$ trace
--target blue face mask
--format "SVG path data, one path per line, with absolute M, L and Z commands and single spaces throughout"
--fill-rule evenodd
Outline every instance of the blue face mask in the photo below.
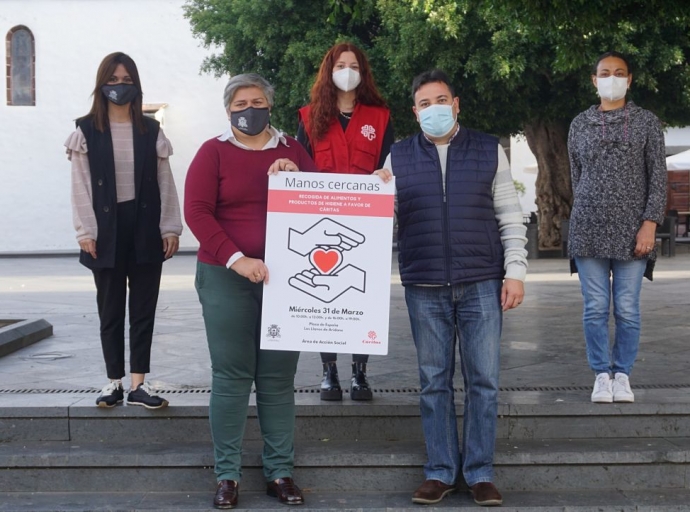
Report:
M 429 106 L 418 112 L 421 129 L 428 135 L 434 137 L 441 137 L 448 134 L 453 128 L 457 119 L 453 114 L 453 109 L 452 105 L 445 105 L 435 104 Z

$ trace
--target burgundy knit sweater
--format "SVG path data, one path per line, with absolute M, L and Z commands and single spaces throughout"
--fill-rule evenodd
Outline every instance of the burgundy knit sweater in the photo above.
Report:
M 254 151 L 240 148 L 229 142 L 211 138 L 201 146 L 190 166 L 185 183 L 184 213 L 187 224 L 200 243 L 198 258 L 203 263 L 225 266 L 232 255 L 239 251 L 248 257 L 264 259 L 265 249 L 268 185 L 268 169 L 278 158 L 287 158 L 293 161 L 301 171 L 317 171 L 315 164 L 301 145 L 293 138 L 285 137 L 288 147 L 280 142 L 276 148 Z

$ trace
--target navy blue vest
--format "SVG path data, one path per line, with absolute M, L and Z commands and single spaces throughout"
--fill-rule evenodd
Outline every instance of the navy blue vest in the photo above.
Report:
M 461 127 L 448 147 L 444 194 L 439 156 L 435 145 L 420 133 L 393 145 L 391 149 L 391 161 L 396 181 L 398 204 L 398 241 L 400 274 L 403 285 L 424 284 L 446 285 L 504 278 L 503 250 L 494 209 L 493 185 L 498 163 L 498 138 Z
M 88 253 L 81 251 L 80 262 L 88 268 L 113 268 L 115 264 L 117 224 L 117 199 L 112 138 L 110 130 L 99 132 L 89 116 L 78 120 L 77 124 L 81 129 L 86 139 L 91 178 L 93 207 L 97 222 L 98 232 L 96 243 L 97 259 L 93 259 Z M 134 238 L 137 263 L 158 263 L 164 260 L 162 241 L 160 230 L 161 202 L 157 176 L 157 156 L 156 145 L 159 129 L 159 123 L 149 118 L 144 118 L 148 130 L 143 135 L 134 125 L 133 130 L 136 216 Z

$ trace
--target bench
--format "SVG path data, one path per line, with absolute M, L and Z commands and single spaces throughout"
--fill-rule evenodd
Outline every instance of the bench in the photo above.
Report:
M 657 229 L 656 235 L 656 239 L 661 240 L 661 254 L 673 257 L 676 255 L 676 229 L 677 217 L 673 215 L 665 216 L 663 224 Z

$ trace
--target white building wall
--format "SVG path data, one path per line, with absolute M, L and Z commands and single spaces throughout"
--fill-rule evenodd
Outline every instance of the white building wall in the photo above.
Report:
M 525 185 L 526 193 L 520 197 L 520 201 L 524 214 L 538 210 L 535 202 L 536 196 L 536 185 L 537 172 L 536 159 L 530 149 L 524 136 L 519 135 L 511 138 L 510 154 L 511 172 L 514 180 L 521 182 Z
M 681 128 L 671 128 L 665 131 L 665 143 L 668 148 L 672 147 L 677 149 L 684 150 L 690 147 L 690 127 L 685 127 Z
M 3 41 L 0 58 L 4 68 L 6 53 L 4 41 L 8 31 L 18 25 L 26 25 L 35 36 L 36 59 L 36 107 L 7 106 L 5 79 L 0 86 L 0 254 L 72 251 L 77 249 L 71 218 L 70 191 L 70 163 L 66 160 L 63 143 L 74 128 L 74 119 L 89 112 L 98 64 L 104 56 L 115 51 L 124 51 L 136 61 L 141 77 L 145 103 L 167 103 L 163 128 L 175 148 L 171 163 L 181 203 L 186 172 L 193 157 L 203 141 L 224 131 L 227 125 L 222 96 L 225 79 L 217 79 L 207 74 L 200 75 L 200 65 L 210 51 L 200 47 L 200 41 L 193 38 L 188 21 L 183 16 L 183 0 L 2 0 L 0 7 L 0 35 Z M 189 248 L 198 246 L 197 242 L 185 226 L 180 246 Z

